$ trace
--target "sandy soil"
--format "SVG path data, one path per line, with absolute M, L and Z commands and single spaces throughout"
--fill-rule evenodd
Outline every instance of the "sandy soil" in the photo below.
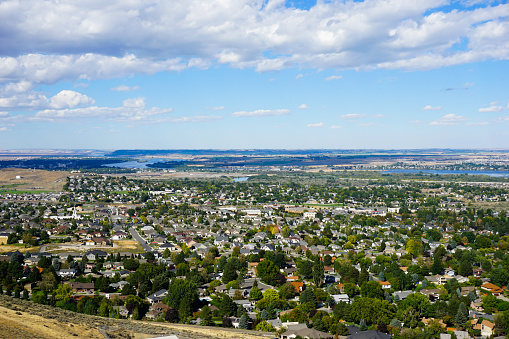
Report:
M 26 169 L 14 169 L 8 168 L 0 170 L 0 188 L 8 190 L 33 190 L 56 191 L 61 191 L 63 186 L 66 182 L 66 178 L 70 175 L 70 172 L 64 171 L 50 171 Z M 17 175 L 21 177 L 20 179 L 16 179 Z

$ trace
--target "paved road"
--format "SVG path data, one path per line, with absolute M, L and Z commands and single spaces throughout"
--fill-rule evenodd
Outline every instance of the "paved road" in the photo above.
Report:
M 138 233 L 134 227 L 133 227 L 128 230 L 133 238 L 134 239 L 139 242 L 142 247 L 145 251 L 146 252 L 152 252 L 153 250 L 148 244 Z

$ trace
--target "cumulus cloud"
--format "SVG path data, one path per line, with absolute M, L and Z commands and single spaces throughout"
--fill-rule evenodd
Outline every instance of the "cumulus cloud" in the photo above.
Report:
M 1 5 L 0 18 L 0 31 L 5 33 L 0 48 L 0 81 L 50 83 L 66 80 L 115 78 L 135 73 L 146 74 L 162 71 L 178 71 L 192 67 L 202 69 L 219 64 L 227 64 L 237 68 L 251 68 L 261 72 L 297 67 L 324 69 L 365 69 L 376 68 L 420 70 L 475 62 L 489 59 L 504 60 L 509 57 L 509 5 L 486 2 L 473 7 L 467 6 L 445 11 L 446 0 L 335 1 L 319 1 L 307 11 L 283 5 L 282 1 L 263 1 L 241 0 L 225 2 L 218 0 L 203 1 L 199 0 L 151 1 L 135 0 L 129 1 L 113 0 L 108 2 L 108 6 L 98 6 L 96 2 L 78 0 L 74 1 L 4 0 Z M 341 78 L 333 75 L 330 80 Z
M 492 105 L 492 106 L 481 108 L 479 108 L 478 112 L 499 112 L 505 109 L 503 108 L 505 107 L 501 106 Z
M 320 128 L 324 126 L 323 122 L 318 122 L 320 123 L 312 123 L 307 125 L 306 127 L 309 128 Z
M 94 104 L 94 100 L 87 96 L 77 92 L 69 90 L 64 90 L 59 93 L 51 98 L 49 103 L 51 108 L 60 109 L 67 108 L 71 108 L 79 106 L 88 106 Z
M 338 80 L 344 78 L 341 76 L 328 76 L 330 77 L 326 77 L 325 80 L 327 81 Z
M 131 86 L 122 85 L 118 86 L 111 88 L 112 91 L 125 92 L 137 90 L 141 89 L 140 88 L 139 86 Z
M 425 111 L 429 111 L 440 110 L 443 108 L 440 106 L 435 106 L 427 105 L 423 107 L 424 112 Z
M 51 98 L 47 98 L 46 95 L 36 91 L 30 90 L 31 86 L 26 85 L 24 86 L 6 86 L 3 91 L 0 91 L 0 108 L 7 108 L 15 110 L 30 109 L 36 110 L 38 109 L 53 108 L 57 109 L 88 106 L 94 103 L 93 99 L 87 96 L 77 92 L 69 90 L 63 90 Z
M 290 110 L 286 109 L 278 109 L 274 110 L 257 110 L 249 112 L 247 111 L 239 111 L 232 114 L 233 117 L 254 117 L 275 116 L 279 116 L 286 115 L 290 114 Z
M 354 120 L 358 119 L 363 118 L 367 115 L 364 114 L 345 114 L 340 116 L 340 119 L 349 120 Z
M 456 124 L 467 121 L 468 119 L 462 116 L 453 114 L 448 114 L 441 117 L 441 118 L 430 123 L 430 125 L 435 126 L 458 125 Z
M 144 107 L 145 105 L 145 98 L 141 97 L 137 98 L 133 98 L 127 99 L 123 101 L 123 107 L 132 108 L 137 108 Z
M 307 109 L 310 107 L 305 104 L 302 104 L 297 108 L 302 109 Z

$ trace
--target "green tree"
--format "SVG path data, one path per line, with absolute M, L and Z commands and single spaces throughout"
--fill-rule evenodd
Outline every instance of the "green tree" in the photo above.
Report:
M 248 320 L 245 314 L 243 315 L 242 315 L 239 321 L 239 323 L 238 327 L 241 329 L 248 329 Z
M 276 332 L 276 330 L 274 326 L 270 323 L 269 323 L 265 320 L 256 325 L 255 329 L 258 331 L 271 332 Z M 240 328 L 240 325 L 239 326 Z
M 222 282 L 226 284 L 229 282 L 237 279 L 237 273 L 235 265 L 232 261 L 229 261 L 225 266 L 223 271 Z
M 228 316 L 232 316 L 236 314 L 237 309 L 237 305 L 229 296 L 225 294 L 223 296 L 221 300 L 220 307 L 219 307 L 222 314 Z
M 286 300 L 291 299 L 296 296 L 297 292 L 294 285 L 290 283 L 284 283 L 286 284 L 282 285 L 279 291 L 279 295 L 281 299 L 285 299 Z
M 437 256 L 434 259 L 433 263 L 431 268 L 432 274 L 436 275 L 437 274 L 441 274 L 444 268 L 443 265 L 441 257 Z
M 361 294 L 363 297 L 372 298 L 376 298 L 381 299 L 384 297 L 384 293 L 382 287 L 380 283 L 376 281 L 369 281 L 364 283 L 363 283 L 361 287 Z
M 318 255 L 316 257 L 313 264 L 313 281 L 315 285 L 316 286 L 320 288 L 322 285 L 324 281 L 324 266 L 323 262 Z
M 307 289 L 303 291 L 300 296 L 300 301 L 301 305 L 305 303 L 310 302 L 316 305 L 316 297 L 312 290 L 311 289 Z
M 356 285 L 352 283 L 348 283 L 344 284 L 344 290 L 345 294 L 347 294 L 350 300 L 358 293 L 358 289 Z
M 261 261 L 256 267 L 257 271 L 257 275 L 261 280 L 267 284 L 271 285 L 275 285 L 277 282 L 277 277 L 276 277 L 279 272 L 279 268 L 270 260 L 265 260 Z
M 200 313 L 200 317 L 199 315 L 200 321 L 200 325 L 205 326 L 210 326 L 212 323 L 212 313 L 210 307 L 207 305 L 205 305 Z
M 456 314 L 455 321 L 456 325 L 462 328 L 464 328 L 465 325 L 468 319 L 468 311 L 466 307 L 465 303 L 461 302 L 457 312 Z

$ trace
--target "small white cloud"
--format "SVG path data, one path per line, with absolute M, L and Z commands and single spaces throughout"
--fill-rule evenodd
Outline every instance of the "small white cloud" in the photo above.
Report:
M 488 106 L 490 107 L 480 108 L 479 108 L 478 112 L 499 112 L 505 109 L 501 106 Z
M 467 121 L 468 119 L 462 116 L 453 114 L 449 114 L 445 115 L 439 119 L 430 123 L 430 125 L 435 126 L 458 125 L 459 123 Z
M 409 124 L 418 125 L 424 124 L 423 123 L 423 122 L 419 120 L 413 120 L 415 121 L 410 121 Z
M 426 105 L 423 109 L 424 111 L 428 111 L 441 110 L 442 108 L 442 106 L 436 106 Z
M 0 132 L 4 132 L 11 131 L 11 129 L 8 129 L 8 128 L 4 126 L 5 127 L 0 127 Z
M 92 105 L 95 101 L 91 98 L 83 94 L 74 91 L 68 90 L 64 90 L 53 96 L 50 100 L 50 107 L 56 109 L 61 109 L 78 107 L 82 107 Z
M 340 119 L 348 120 L 352 120 L 359 119 L 365 117 L 365 114 L 345 114 L 340 116 Z
M 135 98 L 127 99 L 123 101 L 123 107 L 132 108 L 138 108 L 145 107 L 145 98 L 143 97 L 138 97 L 140 98 Z
M 0 111 L 0 118 L 5 118 L 10 116 L 10 115 L 9 113 L 4 111 Z
M 304 75 L 303 74 L 299 74 L 294 78 L 299 79 L 304 77 Z
M 343 78 L 343 76 L 330 76 L 324 79 L 327 81 L 338 80 Z
M 368 123 L 359 123 L 358 126 L 363 127 L 367 127 L 376 126 L 376 123 L 370 122 L 366 122 Z
M 489 125 L 489 123 L 488 122 L 484 122 L 480 121 L 482 122 L 470 122 L 466 123 L 466 125 L 475 126 L 480 126 Z
M 298 108 L 301 109 L 306 109 L 310 107 L 305 104 L 301 104 Z
M 318 122 L 320 123 L 315 123 L 309 124 L 305 127 L 312 128 L 320 128 L 324 126 L 323 122 Z
M 137 90 L 141 89 L 140 88 L 139 86 L 134 86 L 132 87 L 124 85 L 122 85 L 115 87 L 111 88 L 112 91 L 125 92 Z
M 225 108 L 225 106 L 218 106 L 214 107 L 206 107 L 207 110 L 218 111 L 220 110 L 224 110 Z
M 276 110 L 257 110 L 249 112 L 245 111 L 241 111 L 233 113 L 232 116 L 235 117 L 256 117 L 271 116 L 275 116 L 288 115 L 291 111 L 287 109 L 278 109 Z
M 472 83 L 467 82 L 462 85 L 466 88 L 468 88 L 474 86 L 474 85 L 473 81 Z
M 378 114 L 371 116 L 371 118 L 375 118 L 379 119 L 387 117 L 386 116 L 382 114 Z
M 339 125 L 333 125 L 329 128 L 334 129 L 340 129 L 343 127 Z

